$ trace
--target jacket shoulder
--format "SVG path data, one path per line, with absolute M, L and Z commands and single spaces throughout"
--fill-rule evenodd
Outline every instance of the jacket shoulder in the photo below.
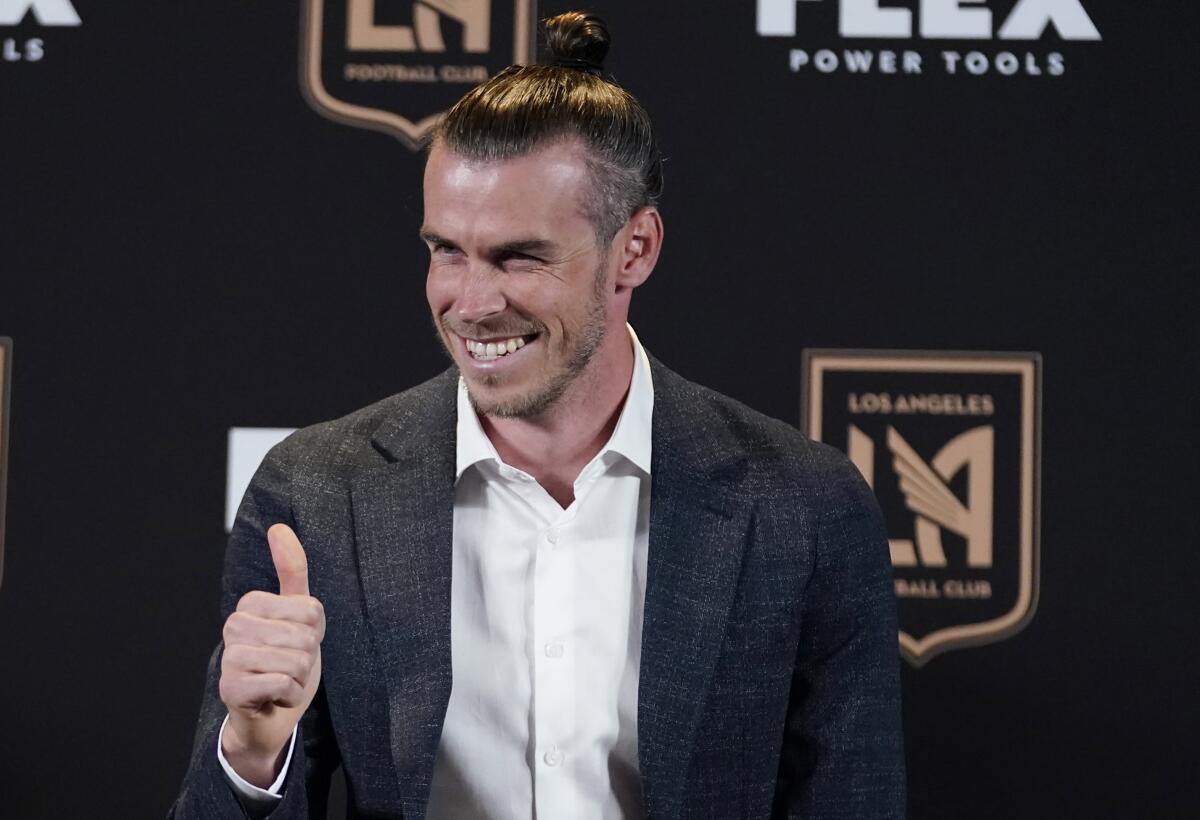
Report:
M 432 424 L 454 424 L 453 398 L 457 383 L 457 371 L 450 369 L 423 383 L 368 405 L 339 418 L 314 424 L 295 431 L 273 448 L 267 457 L 293 475 L 346 474 L 378 463 L 385 457 L 374 442 L 381 431 L 386 430 L 393 435 L 399 432 L 419 436 L 427 432 Z
M 667 406 L 680 415 L 683 424 L 709 441 L 709 447 L 740 454 L 746 461 L 750 483 L 776 485 L 817 484 L 857 474 L 857 470 L 843 453 L 832 446 L 810 439 L 795 426 L 757 411 L 738 400 L 712 389 L 683 378 L 659 365 L 655 373 L 656 397 L 661 391 L 668 398 Z

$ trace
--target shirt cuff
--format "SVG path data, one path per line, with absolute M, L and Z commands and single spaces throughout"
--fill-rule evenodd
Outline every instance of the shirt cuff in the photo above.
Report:
M 229 719 L 227 715 L 218 734 L 217 753 L 218 760 L 232 786 L 239 795 L 254 804 L 274 803 L 282 798 L 281 793 L 291 761 L 298 729 L 293 730 L 286 757 L 280 772 L 274 782 L 266 789 L 255 786 L 241 778 L 229 763 L 223 753 L 221 739 Z

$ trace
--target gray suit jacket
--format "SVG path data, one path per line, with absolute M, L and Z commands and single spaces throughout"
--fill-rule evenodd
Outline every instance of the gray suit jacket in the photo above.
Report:
M 853 466 L 835 450 L 806 440 L 793 428 L 683 379 L 653 360 L 654 393 L 651 517 L 639 695 L 638 749 L 646 812 L 650 818 L 902 818 L 904 783 L 894 599 L 886 539 L 875 499 Z M 451 372 L 343 418 L 299 431 L 268 454 L 243 499 L 227 549 L 221 614 L 227 617 L 245 591 L 279 589 L 263 533 L 279 520 L 294 527 L 309 556 L 311 592 L 326 605 L 322 687 L 303 720 L 284 795 L 271 817 L 322 818 L 331 771 L 343 765 L 352 817 L 423 819 L 451 683 L 450 595 L 457 372 Z M 241 817 L 243 812 L 215 758 L 216 737 L 225 712 L 217 694 L 220 646 L 212 658 L 191 764 L 171 816 L 182 818 Z

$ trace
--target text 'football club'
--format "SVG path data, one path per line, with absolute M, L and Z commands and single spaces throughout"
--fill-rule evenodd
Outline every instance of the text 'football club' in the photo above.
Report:
M 1033 354 L 820 350 L 805 352 L 803 417 L 806 434 L 843 451 L 875 493 L 886 522 L 900 625 L 899 645 L 904 658 L 918 667 L 948 649 L 992 643 L 1016 634 L 1033 617 L 1039 592 L 1038 485 L 1040 458 L 1040 356 Z

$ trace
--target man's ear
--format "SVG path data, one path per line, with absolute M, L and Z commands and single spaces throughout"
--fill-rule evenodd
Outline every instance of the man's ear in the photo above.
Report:
M 620 262 L 616 275 L 616 285 L 618 289 L 638 287 L 649 277 L 655 266 L 662 246 L 664 235 L 663 221 L 657 209 L 647 205 L 636 212 L 614 238 L 616 246 L 613 250 Z

